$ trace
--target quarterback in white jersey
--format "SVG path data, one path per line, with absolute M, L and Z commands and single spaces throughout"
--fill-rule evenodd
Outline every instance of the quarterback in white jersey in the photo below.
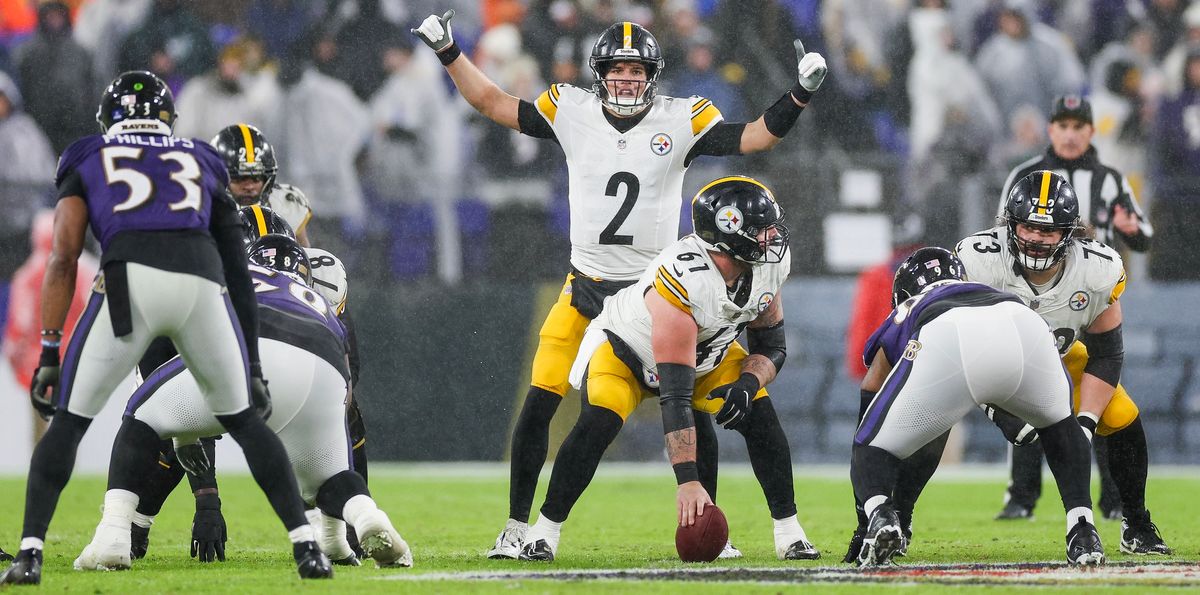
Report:
M 538 474 L 545 461 L 550 420 L 569 387 L 567 376 L 589 321 L 599 314 L 604 298 L 635 281 L 658 253 L 677 239 L 684 172 L 696 156 L 745 154 L 772 149 L 786 135 L 828 72 L 824 58 L 795 41 L 798 62 L 797 83 L 759 118 L 749 123 L 725 123 L 717 106 L 703 97 L 676 98 L 657 95 L 658 78 L 665 66 L 658 42 L 650 32 L 634 22 L 619 22 L 608 27 L 594 44 L 589 62 L 595 82 L 591 91 L 557 83 L 530 103 L 504 92 L 465 57 L 453 39 L 450 24 L 452 9 L 441 16 L 431 15 L 413 32 L 435 51 L 463 97 L 488 119 L 527 135 L 556 141 L 567 159 L 571 221 L 571 267 L 560 294 L 540 330 L 529 391 L 513 432 L 509 520 L 488 557 L 516 558 L 526 528 Z
M 1059 173 L 1042 170 L 1031 173 L 1012 186 L 1005 209 L 1004 225 L 964 238 L 955 249 L 964 266 L 967 279 L 1015 294 L 1049 324 L 1074 386 L 1073 404 L 1080 423 L 1091 438 L 1094 433 L 1108 437 L 1108 462 L 1122 502 L 1123 517 L 1121 551 L 1138 554 L 1170 554 L 1144 505 L 1148 462 L 1145 433 L 1138 415 L 1138 408 L 1120 382 L 1123 357 L 1121 297 L 1127 282 L 1122 260 L 1115 250 L 1099 242 L 1074 236 L 1081 229 L 1078 202 L 1071 184 Z M 994 417 L 1003 430 L 1005 424 Z
M 782 306 L 778 296 L 789 270 L 788 233 L 782 223 L 783 213 L 767 188 L 751 178 L 735 176 L 717 179 L 704 187 L 693 201 L 692 216 L 696 233 L 672 244 L 652 262 L 639 281 L 609 299 L 602 313 L 590 325 L 571 374 L 571 381 L 581 388 L 585 404 L 578 421 L 559 452 L 539 519 L 528 531 L 520 559 L 549 561 L 555 558 L 561 525 L 589 482 L 603 454 L 627 418 L 644 398 L 657 393 L 661 404 L 667 450 L 677 478 L 678 521 L 690 526 L 712 500 L 700 480 L 700 466 L 706 464 L 696 453 L 716 446 L 696 430 L 694 410 L 714 414 L 717 422 L 742 434 L 774 521 L 774 546 L 779 559 L 817 559 L 820 554 L 809 542 L 798 520 L 792 485 L 790 450 L 766 390 L 786 358 Z M 748 327 L 749 353 L 734 341 Z

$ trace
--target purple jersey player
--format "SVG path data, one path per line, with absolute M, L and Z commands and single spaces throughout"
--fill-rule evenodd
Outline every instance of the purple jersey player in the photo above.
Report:
M 281 442 L 263 421 L 271 406 L 258 354 L 258 321 L 235 202 L 225 193 L 226 173 L 214 150 L 203 142 L 173 137 L 171 127 L 176 117 L 172 94 L 164 82 L 152 73 L 139 71 L 122 74 L 104 90 L 96 117 L 103 134 L 82 138 L 67 149 L 59 164 L 54 246 L 45 273 L 42 297 L 42 352 L 30 392 L 34 408 L 54 421 L 35 449 L 28 477 L 23 537 L 18 555 L 0 577 L 0 584 L 40 584 L 45 536 L 59 497 L 71 474 L 76 450 L 89 425 L 156 336 L 169 337 L 200 382 L 207 408 L 242 447 L 253 474 L 287 529 L 301 577 L 331 577 L 330 561 L 318 550 L 298 489 Z M 107 527 L 117 548 L 124 550 L 112 567 L 129 567 L 130 525 L 146 475 L 128 471 L 157 456 L 157 448 L 114 459 L 104 506 L 121 520 Z M 61 330 L 74 289 L 75 269 L 89 225 L 100 241 L 102 272 L 60 364 Z M 147 425 L 127 416 L 114 446 L 154 433 Z

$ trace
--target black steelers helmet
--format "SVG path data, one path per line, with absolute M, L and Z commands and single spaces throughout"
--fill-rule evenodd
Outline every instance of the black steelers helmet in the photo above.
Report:
M 129 120 L 156 120 L 173 127 L 176 117 L 173 95 L 165 82 L 153 73 L 146 71 L 130 71 L 117 76 L 103 92 L 96 115 L 102 133 L 106 133 L 115 124 Z
M 894 308 L 909 298 L 920 293 L 933 282 L 943 280 L 963 280 L 965 276 L 964 266 L 959 258 L 949 250 L 939 247 L 925 247 L 917 250 L 902 262 L 895 272 L 892 288 Z
M 1030 270 L 1041 271 L 1049 269 L 1063 258 L 1076 233 L 1081 229 L 1078 200 L 1072 186 L 1062 175 L 1046 170 L 1039 170 L 1029 174 L 1015 184 L 1007 197 L 1003 219 L 1007 227 L 1009 249 L 1020 266 Z M 1017 224 L 1024 224 L 1035 228 L 1062 231 L 1062 237 L 1054 244 L 1027 241 L 1017 236 Z
M 589 63 L 595 81 L 592 87 L 597 95 L 608 108 L 622 116 L 634 115 L 647 107 L 652 101 L 656 91 L 658 78 L 665 64 L 658 42 L 650 32 L 638 24 L 626 21 L 613 24 L 603 32 L 592 48 Z M 647 81 L 638 83 L 636 96 L 632 98 L 611 97 L 606 86 L 608 72 L 615 62 L 630 61 L 644 64 L 647 74 Z
M 787 255 L 789 232 L 783 224 L 784 214 L 768 188 L 756 180 L 743 176 L 729 176 L 712 181 L 701 189 L 692 201 L 692 219 L 696 235 L 716 249 L 741 261 L 754 264 L 781 263 Z M 764 241 L 759 241 L 759 235 L 766 229 L 773 229 L 778 233 Z
M 238 208 L 245 230 L 245 237 L 248 245 L 261 237 L 271 234 L 283 235 L 295 239 L 294 231 L 286 221 L 271 208 L 256 204 Z
M 294 238 L 280 234 L 268 234 L 259 238 L 249 245 L 247 251 L 250 262 L 275 271 L 294 275 L 306 285 L 311 286 L 312 282 L 311 270 L 306 253 Z
M 263 179 L 263 188 L 259 195 L 252 200 L 260 202 L 268 196 L 274 184 L 278 168 L 274 149 L 259 129 L 249 124 L 240 123 L 224 127 L 210 142 L 220 155 L 231 179 L 237 178 L 256 177 Z M 242 198 L 235 196 L 241 202 Z

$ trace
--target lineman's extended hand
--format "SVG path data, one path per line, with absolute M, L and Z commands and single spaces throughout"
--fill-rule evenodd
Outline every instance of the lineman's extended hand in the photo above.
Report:
M 221 511 L 221 503 L 219 497 L 215 494 L 207 494 L 196 497 L 196 509 L 193 521 L 190 553 L 191 557 L 196 558 L 201 562 L 225 561 L 225 544 L 227 540 L 227 533 L 226 524 Z
M 690 526 L 695 523 L 696 517 L 701 516 L 705 507 L 713 504 L 709 495 L 699 481 L 690 481 L 679 485 L 677 489 L 677 504 L 679 515 L 680 526 Z

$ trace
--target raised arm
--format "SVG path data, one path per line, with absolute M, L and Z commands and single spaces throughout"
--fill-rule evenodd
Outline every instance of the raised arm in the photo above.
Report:
M 520 99 L 502 90 L 467 58 L 453 39 L 450 22 L 455 13 L 452 9 L 445 12 L 442 16 L 432 15 L 426 18 L 418 28 L 410 30 L 434 50 L 454 82 L 459 92 L 469 104 L 483 115 L 497 123 L 512 129 L 520 131 L 518 114 Z

